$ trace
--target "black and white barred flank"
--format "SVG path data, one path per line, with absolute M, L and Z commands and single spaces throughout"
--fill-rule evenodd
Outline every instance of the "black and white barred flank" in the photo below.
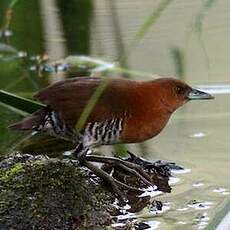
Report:
M 123 120 L 120 118 L 112 118 L 114 119 L 107 120 L 103 122 L 99 122 L 89 123 L 85 129 L 83 143 L 86 143 L 86 145 L 90 145 L 105 144 L 103 145 L 117 143 L 119 142 L 123 124 Z
M 123 127 L 123 119 L 119 118 L 115 118 L 111 119 L 101 122 L 94 122 L 88 123 L 85 129 L 82 133 L 77 134 L 75 130 L 67 125 L 61 118 L 57 112 L 50 110 L 44 118 L 43 124 L 33 128 L 38 131 L 43 130 L 47 130 L 56 136 L 61 137 L 59 138 L 69 139 L 74 142 L 82 142 L 84 146 L 88 146 L 103 145 L 110 144 L 119 143 L 120 139 L 120 135 Z

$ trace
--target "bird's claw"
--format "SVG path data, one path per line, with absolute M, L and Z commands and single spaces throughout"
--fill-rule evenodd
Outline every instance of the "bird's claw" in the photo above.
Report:
M 93 172 L 94 174 L 110 184 L 115 194 L 124 202 L 126 199 L 126 194 L 122 191 L 133 192 L 136 194 L 140 194 L 142 191 L 138 187 L 145 185 L 146 186 L 152 186 L 156 185 L 161 191 L 162 186 L 166 186 L 164 191 L 170 191 L 170 186 L 169 188 L 167 183 L 169 175 L 171 175 L 170 171 L 172 166 L 175 167 L 174 163 L 163 161 L 156 161 L 154 162 L 145 160 L 137 156 L 132 153 L 128 152 L 130 157 L 126 159 L 111 157 L 92 155 L 82 155 L 80 159 L 80 164 L 85 166 Z M 103 163 L 103 167 L 99 168 L 90 162 Z M 160 180 L 166 180 L 163 184 L 156 182 L 156 178 Z M 135 181 L 137 187 L 134 187 L 127 184 L 127 182 L 131 184 Z M 126 175 L 129 175 L 128 181 L 126 181 Z M 138 179 L 133 181 L 133 177 L 131 175 Z M 153 180 L 152 176 L 157 177 Z M 120 173 L 125 171 L 125 174 Z M 115 169 L 113 173 L 113 169 Z
M 143 159 L 128 151 L 127 152 L 130 157 L 126 159 L 129 161 L 141 166 L 141 168 L 148 170 L 153 170 L 151 169 L 157 170 L 157 171 L 161 176 L 165 176 L 167 177 L 171 176 L 171 170 L 181 170 L 185 169 L 183 167 L 178 165 L 173 162 L 165 161 L 164 160 L 150 161 Z

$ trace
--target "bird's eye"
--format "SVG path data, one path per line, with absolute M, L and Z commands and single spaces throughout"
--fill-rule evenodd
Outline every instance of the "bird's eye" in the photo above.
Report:
M 177 86 L 176 89 L 177 94 L 182 94 L 184 90 L 183 87 L 179 86 Z

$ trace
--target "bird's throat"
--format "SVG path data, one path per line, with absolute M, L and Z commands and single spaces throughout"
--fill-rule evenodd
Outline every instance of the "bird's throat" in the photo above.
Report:
M 172 106 L 168 105 L 170 104 L 168 103 L 162 98 L 161 97 L 160 101 L 162 105 L 162 108 L 168 113 L 172 114 L 175 110 Z

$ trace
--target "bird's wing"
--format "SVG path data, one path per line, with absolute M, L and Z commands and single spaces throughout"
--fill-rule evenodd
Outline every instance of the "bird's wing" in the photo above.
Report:
M 38 100 L 50 106 L 54 110 L 60 113 L 63 120 L 68 124 L 74 126 L 77 122 L 83 111 L 88 102 L 95 91 L 102 81 L 101 78 L 83 77 L 79 77 L 59 82 L 52 85 L 44 89 L 37 93 L 34 97 Z M 102 121 L 116 117 L 122 116 L 128 109 L 129 101 L 132 97 L 132 88 L 135 87 L 135 82 L 126 80 L 113 79 L 108 81 L 108 83 L 100 98 L 91 112 L 87 122 Z

